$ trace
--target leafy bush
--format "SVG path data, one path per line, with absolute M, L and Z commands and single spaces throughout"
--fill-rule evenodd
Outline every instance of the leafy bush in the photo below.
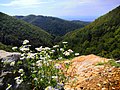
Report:
M 74 52 L 70 49 L 67 49 L 67 42 L 63 42 L 63 48 L 60 48 L 59 45 L 56 45 L 52 47 L 54 48 L 45 47 L 43 48 L 42 46 L 38 48 L 35 48 L 36 52 L 30 50 L 31 45 L 27 44 L 30 42 L 28 40 L 24 40 L 23 45 L 19 48 L 15 47 L 11 48 L 13 49 L 20 52 L 21 53 L 21 57 L 20 60 L 16 61 L 17 62 L 13 61 L 9 63 L 5 61 L 3 63 L 2 61 L 4 67 L 7 69 L 9 66 L 9 72 L 11 72 L 12 76 L 13 79 L 9 79 L 8 82 L 6 79 L 6 86 L 7 90 L 10 88 L 15 88 L 18 90 L 19 90 L 20 86 L 26 84 L 24 85 L 29 86 L 29 89 L 36 90 L 41 90 L 45 89 L 46 90 L 50 90 L 59 89 L 59 90 L 63 88 L 64 84 L 68 79 L 68 78 L 65 74 L 64 76 L 64 72 L 66 72 L 69 66 L 69 65 L 67 62 L 65 65 L 66 69 L 63 69 L 63 67 L 61 63 L 59 62 L 60 60 L 69 59 L 73 57 L 74 57 Z M 79 55 L 78 53 L 75 55 Z M 10 81 L 12 80 L 12 82 Z
M 118 63 L 114 60 L 109 60 L 108 63 L 113 66 L 118 67 L 120 67 L 120 64 Z
M 12 46 L 8 45 L 9 46 L 2 44 L 0 41 L 0 50 L 10 51 L 14 51 L 12 49 Z

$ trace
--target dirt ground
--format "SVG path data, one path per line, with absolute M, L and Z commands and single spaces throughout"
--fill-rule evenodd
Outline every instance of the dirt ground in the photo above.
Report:
M 111 66 L 107 64 L 101 65 L 97 65 L 99 62 L 104 63 L 108 62 L 110 59 L 103 58 L 95 55 L 91 54 L 92 55 L 82 56 L 77 57 L 70 61 L 71 64 L 70 65 L 66 73 L 64 73 L 70 77 L 68 81 L 65 85 L 65 90 L 120 90 L 120 68 L 117 68 L 113 66 Z

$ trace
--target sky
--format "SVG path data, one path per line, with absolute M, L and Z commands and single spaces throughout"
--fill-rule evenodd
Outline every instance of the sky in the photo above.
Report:
M 99 17 L 99 16 L 103 15 L 113 9 L 120 5 L 120 0 L 0 0 L 0 12 L 7 13 L 5 14 L 12 15 L 27 15 L 31 14 L 40 15 L 49 16 L 58 17 L 69 20 L 77 20 L 88 21 L 92 21 Z

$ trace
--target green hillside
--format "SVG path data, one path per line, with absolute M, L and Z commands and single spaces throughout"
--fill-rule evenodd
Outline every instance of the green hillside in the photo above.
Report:
M 8 45 L 5 45 L 0 42 L 0 50 L 11 51 L 12 51 L 12 46 Z
M 81 55 L 86 54 L 92 54 L 90 53 L 96 54 L 102 56 L 113 58 L 120 59 L 120 6 L 115 9 L 104 15 L 97 19 L 93 22 L 85 27 L 81 29 L 76 30 L 72 32 L 70 32 L 64 36 L 64 40 L 62 41 L 68 41 L 70 45 L 70 47 L 74 49 L 76 51 L 80 53 Z
M 64 35 L 68 32 L 72 31 L 76 29 L 81 28 L 89 24 L 89 22 L 77 21 L 69 21 L 54 17 L 43 16 L 39 15 L 37 16 L 33 15 L 30 15 L 26 16 L 15 16 L 16 18 L 21 19 L 32 24 L 37 26 L 43 29 L 49 33 L 55 36 L 60 36 Z
M 16 46 L 20 46 L 21 45 L 23 40 L 27 39 L 31 42 L 29 43 L 35 47 L 42 45 L 47 46 L 51 46 L 52 44 L 52 36 L 43 30 L 39 28 L 21 20 L 19 20 L 11 16 L 9 16 L 1 12 L 0 13 L 0 42 L 6 45 Z

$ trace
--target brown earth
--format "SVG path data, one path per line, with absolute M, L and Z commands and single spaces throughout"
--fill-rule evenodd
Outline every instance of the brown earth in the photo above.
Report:
M 70 63 L 70 65 L 68 69 L 63 69 L 67 71 L 65 71 L 65 75 L 69 76 L 68 82 L 64 84 L 66 85 L 64 86 L 65 90 L 120 90 L 120 68 L 117 68 L 113 66 L 107 64 L 101 65 L 96 65 L 100 62 L 105 63 L 109 61 L 110 59 L 103 58 L 92 54 L 90 55 L 85 56 L 81 56 L 74 58 L 74 59 L 69 62 L 69 61 L 68 61 L 63 62 L 68 64 L 68 62 Z

